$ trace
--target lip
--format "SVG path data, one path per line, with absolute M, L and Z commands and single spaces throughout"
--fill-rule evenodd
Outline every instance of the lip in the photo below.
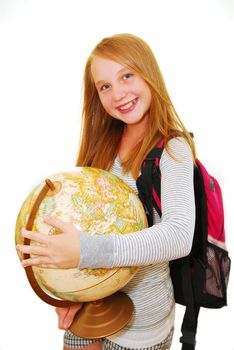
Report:
M 124 114 L 128 113 L 134 109 L 138 101 L 138 97 L 134 99 L 127 102 L 116 107 L 116 108 L 119 112 Z M 134 103 L 128 108 L 123 110 L 122 111 L 121 107 L 125 106 L 130 103 L 132 102 Z

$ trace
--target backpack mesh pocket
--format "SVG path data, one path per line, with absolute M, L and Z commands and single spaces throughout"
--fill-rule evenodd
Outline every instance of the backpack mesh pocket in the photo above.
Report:
M 204 289 L 203 293 L 206 295 L 206 299 L 207 307 L 213 307 L 213 302 L 217 303 L 217 298 L 219 299 L 220 307 L 226 304 L 226 293 L 229 277 L 230 268 L 231 262 L 227 251 L 208 242 L 207 251 L 207 260 L 206 275 Z

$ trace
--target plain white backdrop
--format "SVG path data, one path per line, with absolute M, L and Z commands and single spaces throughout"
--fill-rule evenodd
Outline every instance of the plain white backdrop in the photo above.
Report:
M 104 0 L 95 1 L 61 0 L 0 0 L 0 157 L 1 165 L 0 198 L 1 202 L 0 229 L 0 350 L 55 350 L 62 349 L 63 332 L 58 330 L 54 309 L 40 300 L 30 288 L 15 251 L 14 232 L 16 217 L 24 199 L 35 185 L 53 172 L 72 168 L 75 163 L 78 145 L 81 108 L 81 93 L 84 64 L 95 44 L 105 36 L 123 32 L 133 33 L 141 37 L 150 44 L 157 58 L 176 109 L 188 129 L 194 132 L 199 157 L 222 185 L 225 206 L 227 242 L 232 257 L 234 253 L 233 198 L 233 139 L 234 95 L 233 43 L 234 39 L 234 0 L 158 0 L 131 1 L 121 0 L 117 2 Z M 234 281 L 231 275 L 228 296 L 229 306 L 220 310 L 201 310 L 198 333 L 198 350 L 234 350 L 233 330 L 234 310 Z M 180 350 L 178 340 L 183 308 L 178 306 L 176 317 L 176 330 L 172 350 Z

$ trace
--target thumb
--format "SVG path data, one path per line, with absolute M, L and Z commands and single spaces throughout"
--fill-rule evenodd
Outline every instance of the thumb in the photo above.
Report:
M 69 310 L 69 308 L 58 308 L 58 306 L 55 310 L 58 316 L 58 325 L 59 329 L 63 329 L 64 320 Z
M 72 323 L 75 316 L 78 311 L 82 306 L 83 303 L 79 303 L 78 305 L 73 305 L 75 306 L 70 307 L 64 319 L 63 320 L 63 329 L 68 329 Z
M 64 221 L 55 216 L 44 216 L 43 220 L 44 220 L 45 223 L 52 226 L 58 230 L 62 232 L 64 232 L 70 227 L 70 223 Z

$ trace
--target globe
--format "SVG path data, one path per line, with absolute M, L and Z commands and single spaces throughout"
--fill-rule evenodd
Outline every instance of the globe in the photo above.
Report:
M 48 235 L 61 233 L 43 221 L 44 215 L 55 216 L 65 221 L 70 222 L 87 235 L 125 234 L 144 229 L 148 224 L 142 204 L 132 189 L 121 179 L 107 171 L 90 167 L 78 167 L 70 171 L 52 174 L 49 178 L 54 187 L 53 191 L 49 190 L 40 203 L 31 230 Z M 48 294 L 63 300 L 79 302 L 94 301 L 111 295 L 120 289 L 132 279 L 140 267 L 128 267 L 88 269 L 80 269 L 76 268 L 68 269 L 54 269 L 38 267 L 33 267 L 33 273 L 39 286 Z M 34 204 L 45 183 L 44 180 L 34 188 L 23 203 L 16 221 L 15 238 L 16 244 L 23 244 L 21 233 L 22 228 L 25 228 Z M 20 260 L 24 259 L 22 254 L 18 253 Z M 36 244 L 32 240 L 29 244 Z

